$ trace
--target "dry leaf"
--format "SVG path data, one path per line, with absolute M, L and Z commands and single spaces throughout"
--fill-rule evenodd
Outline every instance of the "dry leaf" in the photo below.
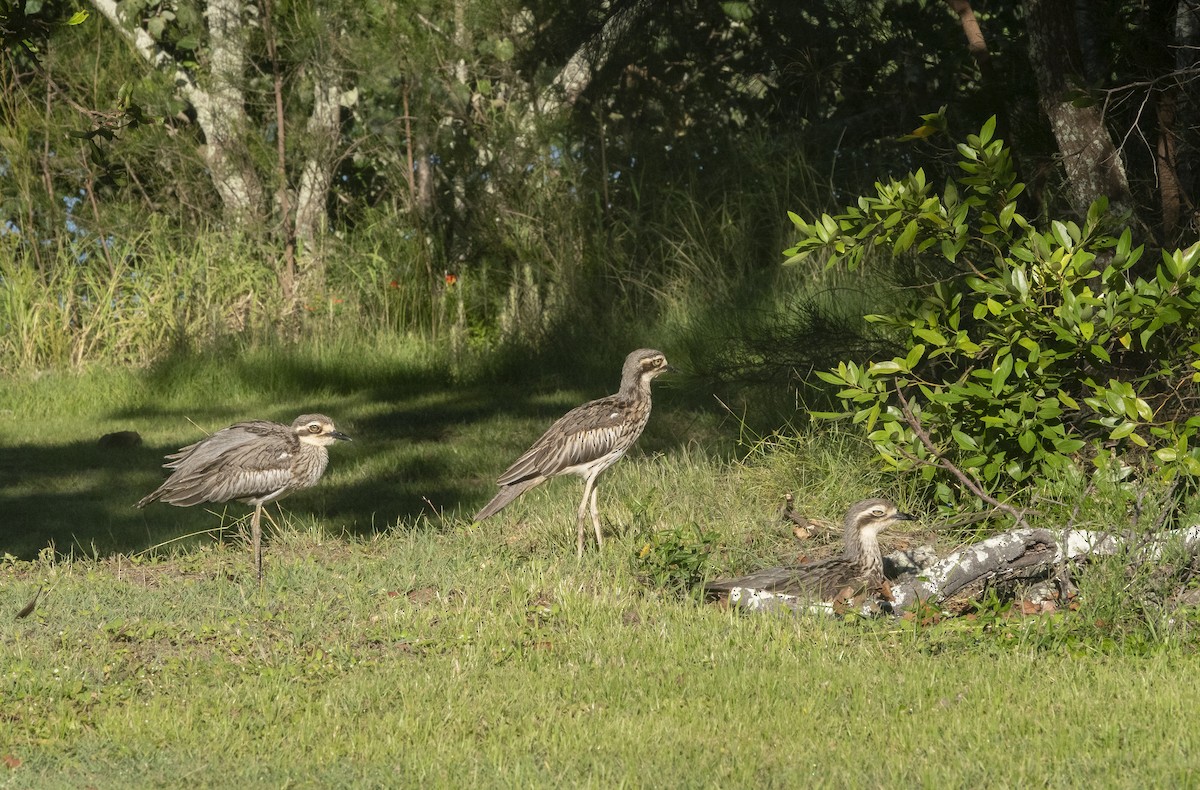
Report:
M 39 588 L 33 597 L 16 615 L 16 619 L 21 619 L 30 615 L 35 610 L 38 599 L 44 588 L 40 587 Z

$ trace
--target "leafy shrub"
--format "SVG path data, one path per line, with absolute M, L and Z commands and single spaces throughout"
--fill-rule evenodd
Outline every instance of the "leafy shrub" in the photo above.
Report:
M 639 541 L 642 545 L 635 558 L 636 573 L 643 581 L 656 587 L 669 589 L 682 594 L 691 590 L 703 580 L 708 559 L 718 542 L 718 534 L 695 525 L 686 525 L 667 530 L 651 530 Z
M 1150 268 L 1128 228 L 1118 231 L 1104 199 L 1092 205 L 1081 223 L 1057 219 L 1038 227 L 1020 212 L 1017 200 L 1025 185 L 1017 183 L 1008 149 L 993 136 L 994 119 L 957 147 L 962 176 L 936 193 L 921 171 L 882 185 L 839 214 L 808 222 L 792 213 L 800 239 L 787 253 L 794 262 L 819 249 L 831 254 L 831 265 L 860 266 L 872 251 L 911 258 L 924 269 L 948 273 L 919 290 L 917 299 L 869 320 L 892 332 L 900 353 L 890 359 L 844 363 L 817 376 L 836 387 L 846 411 L 819 416 L 846 417 L 863 426 L 884 460 L 896 469 L 919 469 L 946 505 L 958 505 L 963 484 L 975 494 L 1010 494 L 1018 485 L 1040 482 L 1085 459 L 1123 480 L 1137 469 L 1170 480 L 1200 474 L 1200 449 L 1196 442 L 1200 344 L 1198 329 L 1200 245 L 1162 254 L 1161 262 Z

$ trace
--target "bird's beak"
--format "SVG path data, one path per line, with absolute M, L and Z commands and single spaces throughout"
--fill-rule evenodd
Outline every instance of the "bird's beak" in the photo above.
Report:
M 917 516 L 908 513 L 898 512 L 892 518 L 897 521 L 913 521 L 917 520 Z
M 668 363 L 663 369 L 662 372 L 667 373 L 677 373 L 681 371 L 676 367 Z
M 337 440 L 348 441 L 352 441 L 352 438 L 346 434 L 340 431 L 335 430 L 328 435 Z

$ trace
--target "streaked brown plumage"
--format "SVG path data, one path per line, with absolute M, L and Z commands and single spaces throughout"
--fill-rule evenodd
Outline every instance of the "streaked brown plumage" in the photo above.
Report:
M 662 353 L 652 349 L 639 349 L 629 354 L 624 362 L 620 390 L 616 394 L 589 402 L 573 409 L 557 421 L 497 479 L 501 491 L 473 518 L 477 521 L 490 517 L 522 494 L 554 476 L 576 474 L 584 479 L 584 492 L 577 513 L 577 554 L 582 557 L 585 536 L 584 518 L 589 505 L 597 546 L 603 545 L 596 498 L 598 476 L 623 456 L 639 437 L 648 421 L 651 409 L 651 381 L 660 374 L 673 370 Z
M 844 525 L 844 550 L 841 556 L 822 561 L 766 569 L 746 576 L 710 582 L 705 585 L 705 592 L 715 595 L 724 595 L 737 588 L 794 595 L 817 601 L 832 601 L 848 588 L 855 593 L 879 587 L 883 581 L 883 562 L 877 539 L 878 533 L 896 522 L 915 519 L 911 514 L 899 512 L 894 504 L 884 499 L 867 499 L 854 504 L 846 514 Z
M 188 506 L 206 502 L 242 501 L 255 507 L 251 522 L 252 541 L 256 570 L 260 579 L 262 575 L 261 531 L 260 522 L 263 505 L 281 498 L 296 490 L 311 487 L 319 481 L 328 463 L 327 445 L 351 438 L 337 430 L 330 418 L 315 413 L 297 417 L 290 426 L 263 420 L 241 422 L 223 429 L 168 456 L 164 468 L 175 470 L 161 486 L 135 504 L 141 509 L 155 500 L 178 506 Z

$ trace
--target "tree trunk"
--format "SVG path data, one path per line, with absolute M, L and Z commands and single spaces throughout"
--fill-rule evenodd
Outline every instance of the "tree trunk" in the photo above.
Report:
M 260 219 L 263 192 L 261 183 L 240 137 L 246 126 L 245 106 L 241 86 L 244 79 L 246 28 L 240 17 L 240 4 L 235 0 L 212 0 L 206 12 L 210 33 L 211 87 L 204 89 L 189 71 L 182 68 L 139 26 L 126 24 L 116 0 L 89 0 L 92 4 L 133 47 L 143 59 L 157 69 L 170 72 L 181 95 L 193 108 L 205 142 L 202 151 L 214 187 L 221 199 L 226 218 L 236 225 L 244 225 Z
M 211 69 L 210 74 L 211 86 L 201 103 L 192 102 L 207 142 L 204 153 L 214 185 L 221 196 L 228 217 L 238 224 L 261 219 L 262 186 L 245 150 L 241 137 L 248 125 L 242 88 L 245 80 L 247 28 L 241 17 L 242 4 L 237 0 L 210 0 L 205 15 L 208 21 Z
M 1121 158 L 1104 124 L 1101 108 L 1095 105 L 1080 108 L 1071 103 L 1073 85 L 1082 85 L 1082 63 L 1072 5 L 1061 0 L 1024 0 L 1030 57 L 1037 81 L 1040 104 L 1048 119 L 1060 153 L 1066 175 L 1068 199 L 1075 212 L 1083 216 L 1093 201 L 1106 196 L 1114 207 L 1132 209 L 1134 205 Z
M 537 110 L 543 114 L 555 114 L 565 107 L 573 106 L 586 89 L 597 72 L 606 65 L 615 50 L 634 30 L 655 6 L 652 0 L 633 0 L 609 16 L 598 33 L 583 43 L 541 95 Z
M 1195 161 L 1200 154 L 1200 101 L 1194 76 L 1190 80 L 1184 75 L 1195 74 L 1200 65 L 1200 0 L 1178 0 L 1171 25 L 1175 56 L 1174 67 L 1180 81 L 1171 86 L 1172 95 L 1175 100 L 1173 130 L 1175 134 L 1169 142 L 1175 149 L 1170 153 L 1180 191 L 1180 215 L 1177 230 L 1194 234 L 1200 229 L 1200 207 L 1196 204 L 1200 195 L 1200 168 Z
M 337 154 L 341 137 L 341 107 L 344 93 L 332 70 L 317 71 L 314 87 L 314 106 L 306 125 L 308 140 L 307 150 L 300 175 L 296 200 L 295 232 L 300 245 L 298 290 L 302 293 L 308 288 L 310 283 L 324 281 L 324 270 L 321 243 L 328 221 L 328 202 L 337 163 Z

